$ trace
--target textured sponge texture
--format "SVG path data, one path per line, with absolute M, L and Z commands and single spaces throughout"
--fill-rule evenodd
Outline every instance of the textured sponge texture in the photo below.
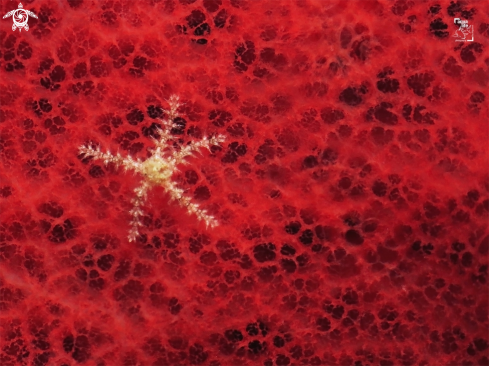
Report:
M 22 5 L 39 17 L 29 17 L 29 31 L 12 31 L 12 17 L 0 21 L 0 365 L 32 365 L 157 366 L 172 365 L 239 366 L 488 365 L 489 157 L 488 153 L 489 19 L 487 4 L 481 1 L 339 0 L 59 0 L 25 0 Z M 142 175 L 78 152 L 80 146 L 94 146 L 147 165 L 167 117 L 168 100 L 174 94 L 181 98 L 177 116 L 173 117 L 163 151 L 182 151 L 211 135 L 226 137 L 182 161 L 172 173 L 172 186 L 220 224 L 209 228 L 175 201 L 163 186 L 153 185 L 140 203 L 137 236 L 129 242 L 135 190 L 141 185 Z M 461 42 L 456 18 L 469 21 L 474 41 Z M 15 1 L 0 0 L 1 15 L 19 7 Z

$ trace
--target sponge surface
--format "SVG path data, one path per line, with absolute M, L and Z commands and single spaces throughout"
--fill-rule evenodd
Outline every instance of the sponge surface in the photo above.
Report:
M 489 185 L 488 162 L 489 8 L 483 1 L 172 0 L 101 1 L 77 0 L 28 0 L 22 6 L 39 17 L 28 17 L 29 30 L 12 31 L 13 17 L 2 19 L 0 26 L 0 365 L 154 365 L 263 366 L 314 365 L 488 365 L 488 315 Z M 180 116 L 174 119 L 168 149 L 176 151 L 207 136 L 226 135 L 226 142 L 188 158 L 171 177 L 176 186 L 220 223 L 211 229 L 172 200 L 162 187 L 152 187 L 142 209 L 140 233 L 135 242 L 127 241 L 135 190 L 145 178 L 79 154 L 79 147 L 88 144 L 141 161 L 150 158 L 171 94 L 181 97 Z M 16 1 L 1 0 L 0 14 L 19 8 Z M 455 23 L 454 17 L 468 22 L 469 29 Z

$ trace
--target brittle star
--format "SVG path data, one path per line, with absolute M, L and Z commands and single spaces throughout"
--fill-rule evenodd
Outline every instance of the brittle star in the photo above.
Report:
M 168 142 L 173 139 L 169 131 L 174 127 L 173 122 L 179 115 L 178 109 L 181 105 L 178 96 L 172 95 L 168 101 L 170 110 L 163 110 L 168 118 L 159 120 L 163 123 L 164 129 L 158 128 L 159 138 L 152 138 L 155 148 L 150 149 L 151 156 L 142 162 L 140 159 L 134 160 L 131 156 L 123 157 L 118 152 L 115 156 L 109 152 L 102 152 L 99 147 L 94 148 L 89 145 L 82 145 L 79 149 L 80 154 L 86 157 L 92 157 L 103 161 L 105 165 L 112 163 L 117 167 L 123 166 L 125 171 L 131 170 L 143 176 L 142 184 L 134 190 L 136 196 L 131 201 L 133 208 L 128 212 L 132 215 L 131 227 L 128 237 L 129 241 L 135 241 L 140 234 L 139 229 L 143 224 L 141 220 L 143 213 L 142 208 L 147 198 L 148 191 L 155 186 L 161 186 L 169 194 L 171 199 L 176 201 L 191 214 L 195 214 L 199 220 L 204 221 L 207 226 L 214 227 L 218 225 L 218 221 L 204 209 L 200 208 L 198 204 L 191 202 L 190 198 L 184 195 L 184 190 L 177 187 L 176 183 L 172 181 L 172 177 L 178 170 L 177 165 L 189 163 L 184 159 L 203 148 L 209 149 L 213 145 L 218 145 L 225 141 L 225 136 L 220 134 L 209 138 L 205 137 L 198 141 L 191 142 L 179 149 L 173 148 Z

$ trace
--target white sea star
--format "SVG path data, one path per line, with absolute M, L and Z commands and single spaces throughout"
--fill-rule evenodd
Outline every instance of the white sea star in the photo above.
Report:
M 118 167 L 123 166 L 125 171 L 131 170 L 143 176 L 142 184 L 134 190 L 136 197 L 131 200 L 134 206 L 130 213 L 132 217 L 131 226 L 128 237 L 129 241 L 134 241 L 140 235 L 139 227 L 143 226 L 141 219 L 143 214 L 142 207 L 146 200 L 148 190 L 155 186 L 162 186 L 172 199 L 176 201 L 190 213 L 196 215 L 198 219 L 205 222 L 207 226 L 214 227 L 218 225 L 218 221 L 211 215 L 207 214 L 206 210 L 200 208 L 198 204 L 192 203 L 190 198 L 184 195 L 184 190 L 177 187 L 176 183 L 172 181 L 172 177 L 178 170 L 177 165 L 189 163 L 184 159 L 202 148 L 210 149 L 211 145 L 217 145 L 225 141 L 225 136 L 220 134 L 210 138 L 204 137 L 200 141 L 192 142 L 176 150 L 169 142 L 173 139 L 170 133 L 175 118 L 179 116 L 178 109 L 181 104 L 178 96 L 172 95 L 168 101 L 170 109 L 164 111 L 167 119 L 159 119 L 164 124 L 164 129 L 157 128 L 159 139 L 152 138 L 156 147 L 150 150 L 151 156 L 142 162 L 140 159 L 134 160 L 131 156 L 123 157 L 118 153 L 114 155 L 109 152 L 101 152 L 100 147 L 94 148 L 88 145 L 84 145 L 79 148 L 79 152 L 86 157 L 102 160 L 106 164 L 113 163 Z

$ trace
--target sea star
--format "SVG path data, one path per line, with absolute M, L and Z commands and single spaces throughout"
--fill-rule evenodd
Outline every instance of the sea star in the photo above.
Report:
M 195 214 L 199 220 L 204 221 L 207 226 L 214 227 L 218 225 L 218 221 L 195 203 L 191 202 L 190 198 L 184 195 L 184 190 L 177 187 L 176 183 L 172 181 L 172 177 L 178 170 L 177 165 L 182 164 L 187 164 L 186 158 L 202 148 L 210 149 L 211 145 L 217 145 L 225 141 L 225 136 L 220 134 L 209 138 L 205 137 L 198 141 L 176 148 L 168 142 L 174 140 L 169 131 L 174 127 L 173 121 L 179 116 L 178 109 L 181 104 L 178 96 L 172 95 L 168 101 L 170 109 L 164 111 L 167 119 L 160 119 L 165 129 L 157 128 L 159 138 L 152 138 L 156 148 L 150 149 L 151 156 L 142 162 L 140 159 L 134 160 L 131 156 L 123 157 L 118 152 L 115 156 L 109 152 L 103 153 L 99 147 L 94 148 L 89 145 L 84 145 L 79 148 L 79 153 L 86 157 L 92 157 L 103 161 L 105 165 L 112 163 L 118 167 L 123 166 L 125 171 L 132 170 L 143 177 L 141 185 L 134 190 L 136 196 L 131 201 L 134 207 L 128 212 L 132 215 L 131 227 L 128 237 L 129 241 L 135 241 L 140 234 L 139 229 L 143 225 L 141 218 L 143 214 L 142 207 L 147 198 L 147 193 L 152 187 L 159 186 L 163 187 L 172 200 L 177 201 L 181 206 L 185 207 L 190 214 Z

